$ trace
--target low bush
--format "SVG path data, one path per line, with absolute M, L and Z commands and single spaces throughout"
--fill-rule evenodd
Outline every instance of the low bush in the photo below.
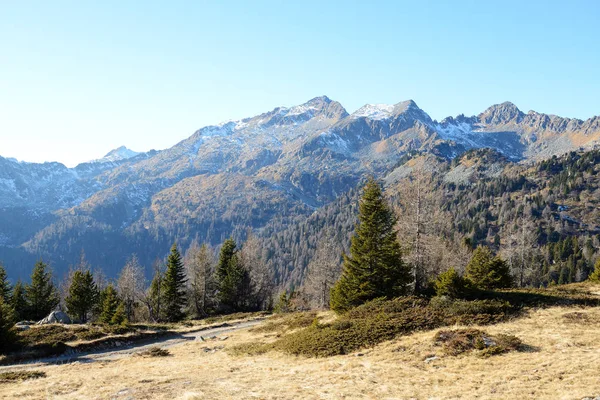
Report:
M 171 356 L 171 354 L 169 350 L 158 347 L 152 347 L 150 348 L 145 350 L 136 354 L 139 356 L 146 357 L 164 357 Z
M 519 310 L 506 301 L 493 299 L 485 300 L 454 300 L 444 297 L 435 297 L 429 302 L 429 307 L 444 316 L 444 325 L 451 325 L 455 324 L 470 325 L 475 324 L 484 325 L 497 323 L 507 319 L 511 315 L 516 313 Z
M 22 382 L 26 380 L 35 379 L 46 377 L 46 373 L 41 371 L 17 371 L 13 372 L 6 372 L 0 373 L 0 383 Z
M 314 322 L 317 317 L 317 312 L 296 312 L 289 314 L 280 314 L 282 317 L 274 318 L 263 324 L 250 330 L 252 331 L 264 333 L 269 332 L 284 332 L 289 330 L 293 330 L 310 326 Z
M 479 300 L 475 301 L 455 300 L 448 298 L 435 298 L 431 300 L 412 296 L 408 296 L 390 300 L 376 299 L 349 311 L 331 323 L 319 323 L 314 313 L 301 313 L 288 317 L 297 323 L 296 327 L 301 328 L 287 333 L 286 324 L 295 325 L 284 318 L 254 329 L 255 331 L 266 332 L 277 330 L 283 334 L 275 342 L 267 344 L 242 345 L 234 350 L 238 354 L 259 354 L 271 350 L 277 350 L 291 354 L 313 357 L 323 357 L 346 354 L 365 347 L 370 347 L 398 336 L 422 330 L 429 330 L 444 326 L 456 324 L 490 324 L 504 320 L 517 310 L 507 302 L 499 300 Z
M 461 329 L 457 330 L 444 330 L 440 331 L 435 335 L 434 340 L 435 344 L 443 347 L 445 353 L 449 355 L 456 356 L 471 351 L 479 351 L 480 356 L 487 357 L 513 351 L 519 350 L 522 345 L 521 340 L 514 336 L 501 334 L 497 335 L 490 335 L 483 331 L 475 329 Z
M 73 329 L 57 324 L 34 326 L 27 330 L 19 332 L 19 337 L 21 342 L 24 346 L 51 345 L 57 343 L 63 343 L 78 340 L 77 330 L 78 328 Z M 83 332 L 80 328 L 79 333 Z
M 249 343 L 244 343 L 227 348 L 227 353 L 238 356 L 252 356 L 261 355 L 266 353 L 274 348 L 273 344 L 271 344 L 260 342 L 247 342 Z

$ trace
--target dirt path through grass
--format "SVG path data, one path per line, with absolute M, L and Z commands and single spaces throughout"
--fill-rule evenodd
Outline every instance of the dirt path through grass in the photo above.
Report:
M 224 340 L 223 334 L 255 326 L 263 322 L 265 319 L 257 319 L 210 328 L 204 328 L 180 333 L 176 333 L 139 342 L 129 343 L 124 338 L 122 345 L 116 349 L 114 348 L 85 352 L 70 353 L 58 356 L 39 359 L 32 362 L 4 366 L 0 366 L 0 372 L 8 371 L 21 370 L 38 367 L 43 365 L 72 363 L 76 362 L 83 363 L 89 363 L 103 361 L 112 361 L 127 357 L 139 352 L 146 350 L 152 347 L 167 348 L 191 341 L 215 337 L 219 337 Z

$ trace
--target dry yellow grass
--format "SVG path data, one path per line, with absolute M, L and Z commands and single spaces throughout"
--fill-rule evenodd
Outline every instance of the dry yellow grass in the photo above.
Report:
M 555 307 L 530 312 L 528 316 L 512 321 L 482 328 L 491 334 L 501 333 L 515 335 L 532 348 L 526 351 L 484 358 L 469 354 L 457 357 L 446 356 L 432 341 L 436 331 L 418 333 L 385 343 L 357 354 L 320 359 L 299 358 L 277 353 L 268 353 L 257 357 L 231 356 L 222 348 L 256 340 L 268 340 L 268 334 L 245 331 L 232 333 L 227 341 L 191 342 L 170 348 L 171 357 L 157 358 L 130 357 L 107 363 L 73 364 L 35 368 L 46 373 L 46 377 L 29 381 L 0 385 L 0 398 L 15 399 L 109 399 L 340 399 L 456 399 L 525 399 L 577 399 L 600 395 L 600 308 L 583 309 Z M 439 358 L 427 364 L 424 359 L 436 354 Z

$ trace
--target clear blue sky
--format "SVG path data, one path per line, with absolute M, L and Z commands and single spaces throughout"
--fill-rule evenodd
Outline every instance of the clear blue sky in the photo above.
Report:
M 0 155 L 28 161 L 58 160 L 69 165 L 97 157 L 122 144 L 139 151 L 167 148 L 205 125 L 258 114 L 280 105 L 291 106 L 323 94 L 341 102 L 351 112 L 366 103 L 394 103 L 411 98 L 435 119 L 460 113 L 477 114 L 492 104 L 510 100 L 524 111 L 533 110 L 584 119 L 600 113 L 600 1 L 313 1 L 155 1 L 3 1 L 0 10 Z

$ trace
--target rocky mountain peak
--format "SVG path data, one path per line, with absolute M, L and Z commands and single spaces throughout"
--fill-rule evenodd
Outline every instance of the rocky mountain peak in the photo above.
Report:
M 503 102 L 503 103 L 494 105 L 485 110 L 484 112 L 479 115 L 479 118 L 482 123 L 489 124 L 503 124 L 511 122 L 519 123 L 524 118 L 525 114 L 517 108 L 517 106 L 510 102 Z
M 96 162 L 114 162 L 128 159 L 136 156 L 141 153 L 131 150 L 124 146 L 121 146 L 115 149 L 114 149 L 109 152 L 102 158 L 98 160 L 93 160 Z

